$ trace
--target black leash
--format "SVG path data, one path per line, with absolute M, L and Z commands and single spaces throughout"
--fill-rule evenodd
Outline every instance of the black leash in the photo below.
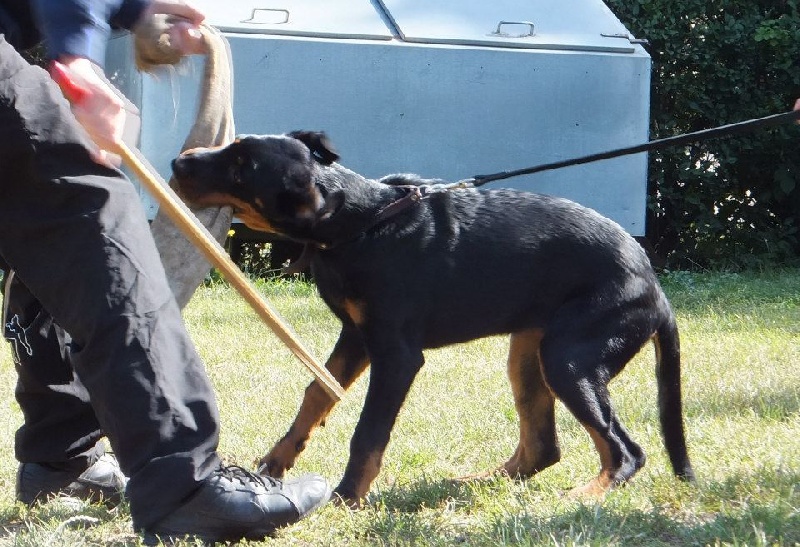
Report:
M 594 154 L 572 159 L 549 163 L 527 168 L 484 175 L 477 175 L 446 186 L 447 189 L 479 187 L 490 182 L 530 174 L 627 155 L 682 145 L 718 137 L 747 133 L 756 129 L 778 125 L 800 119 L 800 110 L 797 110 L 731 124 L 724 125 L 718 127 L 651 141 L 644 144 Z
M 607 159 L 697 142 L 719 137 L 746 133 L 756 129 L 778 125 L 800 119 L 800 110 L 796 110 L 731 124 L 671 137 L 650 141 L 643 144 L 527 168 L 484 175 L 478 175 L 449 184 L 438 184 L 426 185 L 423 190 L 415 186 L 404 186 L 409 192 L 377 213 L 371 224 L 365 228 L 364 233 L 377 224 L 403 211 L 417 203 L 428 194 L 458 189 L 475 188 L 494 181 Z M 300 257 L 281 271 L 286 274 L 300 273 L 309 267 L 313 253 L 331 246 L 318 242 L 306 242 Z

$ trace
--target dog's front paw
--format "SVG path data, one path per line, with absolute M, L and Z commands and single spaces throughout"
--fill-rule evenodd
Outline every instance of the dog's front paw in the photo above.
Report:
M 291 468 L 282 465 L 267 456 L 265 456 L 255 463 L 258 475 L 281 479 L 284 476 L 287 470 Z
M 334 505 L 346 507 L 352 510 L 358 510 L 362 509 L 364 501 L 363 499 L 344 493 L 340 493 L 339 489 L 335 489 L 332 496 L 331 501 Z
M 292 468 L 298 455 L 304 449 L 304 443 L 291 443 L 284 440 L 275 445 L 269 453 L 261 458 L 257 463 L 258 474 L 281 479 L 288 470 Z

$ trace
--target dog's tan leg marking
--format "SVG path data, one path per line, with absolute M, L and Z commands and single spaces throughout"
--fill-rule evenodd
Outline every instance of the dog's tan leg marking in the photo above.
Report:
M 569 496 L 575 498 L 585 498 L 598 500 L 602 500 L 608 491 L 612 489 L 615 485 L 614 477 L 616 472 L 613 465 L 613 460 L 609 444 L 605 441 L 599 433 L 592 428 L 584 426 L 592 439 L 600 456 L 601 464 L 601 469 L 597 477 L 593 478 L 585 485 L 574 488 L 569 492 Z
M 544 380 L 539 355 L 539 348 L 543 333 L 540 329 L 532 329 L 511 334 L 508 364 L 508 373 L 516 408 L 520 421 L 520 441 L 514 454 L 499 470 L 512 477 L 528 477 L 558 462 L 560 458 L 560 451 L 555 426 L 555 398 Z
M 355 325 L 359 326 L 363 325 L 366 317 L 365 308 L 361 302 L 354 300 L 345 299 L 343 305 L 345 311 Z
M 520 421 L 520 440 L 514 453 L 508 461 L 497 469 L 460 478 L 460 480 L 484 479 L 498 474 L 513 477 L 526 478 L 558 462 L 560 458 L 560 451 L 555 426 L 555 398 L 545 382 L 542 372 L 538 348 L 544 333 L 538 329 L 532 329 L 511 334 L 508 362 L 508 372 L 517 411 Z
M 305 446 L 315 428 L 323 424 L 335 403 L 316 381 L 310 384 L 305 392 L 304 398 L 294 422 L 282 439 L 271 449 L 269 453 L 260 459 L 257 464 L 262 473 L 275 477 L 282 477 L 287 469 L 292 468 L 296 459 Z M 369 361 L 364 351 L 363 357 L 354 362 L 349 362 L 344 351 L 339 351 L 342 344 L 338 344 L 326 363 L 326 367 L 345 390 L 349 388 L 353 383 L 369 365 Z

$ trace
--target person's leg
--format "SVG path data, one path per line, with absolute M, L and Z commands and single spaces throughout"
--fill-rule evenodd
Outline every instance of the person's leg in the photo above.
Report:
M 115 504 L 125 485 L 125 479 L 112 456 L 104 456 L 105 446 L 100 439 L 103 435 L 86 391 L 69 364 L 71 337 L 59 327 L 12 271 L 0 262 L 6 274 L 2 286 L 2 323 L 5 337 L 9 340 L 18 376 L 15 394 L 25 420 L 15 435 L 15 453 L 20 464 L 17 477 L 16 492 L 18 500 L 28 503 L 60 493 L 93 500 L 102 499 Z
M 69 464 L 76 469 L 86 469 L 90 461 L 97 459 L 96 444 L 103 435 L 86 391 L 68 363 L 71 337 L 59 327 L 15 275 L 10 270 L 3 286 L 3 315 L 4 335 L 9 340 L 18 376 L 15 394 L 25 421 L 17 432 L 15 439 L 15 452 L 19 462 L 41 462 Z
M 237 468 L 221 468 L 217 451 L 219 418 L 214 395 L 202 364 L 189 337 L 164 272 L 142 208 L 133 186 L 120 172 L 96 165 L 90 158 L 88 138 L 73 119 L 66 104 L 44 71 L 29 66 L 0 38 L 0 187 L 0 255 L 56 322 L 72 337 L 71 363 L 89 395 L 99 423 L 111 443 L 123 471 L 131 477 L 126 490 L 134 526 L 149 536 L 195 534 L 208 541 L 259 539 L 276 528 L 297 521 L 326 502 L 332 494 L 327 481 L 315 474 L 282 483 Z
M 209 380 L 189 338 L 168 285 L 135 189 L 121 173 L 95 164 L 88 153 L 88 138 L 73 121 L 67 104 L 44 71 L 26 64 L 6 42 L 0 42 L 0 191 L 0 254 L 60 326 L 72 336 L 71 362 L 89 394 L 97 419 L 110 441 L 123 471 L 131 477 L 127 490 L 135 526 L 146 527 L 172 511 L 217 468 L 218 412 Z

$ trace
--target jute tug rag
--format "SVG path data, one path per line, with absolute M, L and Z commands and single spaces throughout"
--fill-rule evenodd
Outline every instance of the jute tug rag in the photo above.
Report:
M 213 27 L 203 24 L 200 29 L 207 52 L 197 115 L 194 123 L 182 147 L 181 152 L 191 148 L 218 146 L 230 143 L 235 137 L 235 132 L 232 107 L 233 89 L 231 53 L 227 40 Z M 161 257 L 173 293 L 180 307 L 184 308 L 210 270 L 210 263 L 163 212 L 159 210 L 151 225 L 151 230 Z M 138 26 L 134 33 L 136 61 L 140 71 L 152 71 L 157 65 L 176 64 L 182 59 L 171 45 L 167 31 L 168 25 L 166 16 L 157 16 Z M 224 242 L 231 225 L 233 214 L 231 207 L 192 209 L 200 221 L 220 244 Z M 174 189 L 176 184 L 170 179 L 169 185 Z

